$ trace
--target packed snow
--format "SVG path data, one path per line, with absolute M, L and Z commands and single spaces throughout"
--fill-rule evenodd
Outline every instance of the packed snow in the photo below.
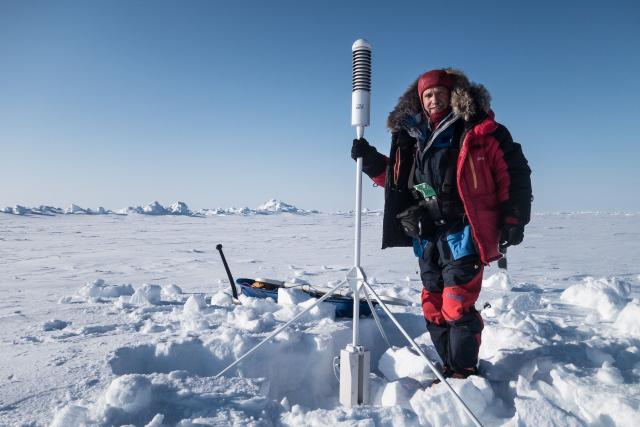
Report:
M 302 212 L 271 200 L 257 210 L 221 210 L 216 214 L 193 214 L 185 204 L 150 204 L 135 215 L 86 215 L 92 212 L 81 208 L 11 208 L 0 215 L 0 320 L 0 425 L 102 426 L 121 425 L 150 426 L 240 425 L 267 426 L 463 426 L 471 423 L 443 384 L 431 385 L 434 376 L 423 359 L 414 352 L 382 311 L 377 310 L 392 345 L 389 349 L 372 318 L 360 319 L 360 340 L 371 353 L 371 405 L 349 409 L 339 406 L 334 357 L 351 341 L 351 319 L 336 318 L 333 306 L 323 302 L 219 379 L 215 375 L 280 326 L 315 302 L 299 289 L 304 286 L 333 287 L 343 279 L 353 262 L 353 220 L 350 216 Z M 640 270 L 639 259 L 640 214 L 565 214 L 534 215 L 523 244 L 509 250 L 509 272 L 488 268 L 478 304 L 485 322 L 479 376 L 449 381 L 485 426 L 636 426 L 640 415 Z M 421 284 L 410 248 L 379 250 L 382 216 L 363 216 L 362 266 L 379 294 L 411 301 L 411 306 L 390 306 L 403 326 L 434 362 L 438 362 L 418 306 Z M 291 287 L 279 290 L 278 301 L 240 296 L 238 304 L 231 298 L 228 280 L 215 246 L 221 242 L 234 276 L 285 279 Z

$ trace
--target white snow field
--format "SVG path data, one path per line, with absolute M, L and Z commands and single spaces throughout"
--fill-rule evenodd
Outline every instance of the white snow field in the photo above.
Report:
M 183 216 L 130 215 L 16 214 L 0 212 L 0 425 L 51 426 L 414 426 L 462 426 L 471 424 L 443 384 L 427 387 L 433 376 L 381 311 L 380 315 L 394 348 L 388 350 L 372 319 L 361 320 L 361 340 L 372 354 L 372 405 L 349 409 L 339 406 L 333 359 L 351 339 L 351 320 L 335 319 L 332 307 L 323 303 L 221 378 L 213 376 L 311 303 L 296 288 L 281 293 L 280 303 L 241 296 L 241 304 L 232 304 L 227 278 L 215 246 L 222 243 L 234 277 L 273 278 L 325 287 L 337 284 L 353 264 L 353 218 L 347 214 L 295 213 Z M 479 377 L 450 381 L 485 426 L 640 426 L 640 214 L 535 214 L 522 245 L 509 249 L 509 275 L 493 267 L 487 270 L 479 305 L 485 320 Z M 411 300 L 412 307 L 392 307 L 401 323 L 435 361 L 435 355 L 420 312 L 417 264 L 410 248 L 379 250 L 382 216 L 374 212 L 363 216 L 362 266 L 378 293 Z

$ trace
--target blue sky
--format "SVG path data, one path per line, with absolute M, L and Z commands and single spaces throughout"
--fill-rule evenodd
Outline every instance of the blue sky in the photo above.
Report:
M 350 127 L 351 77 L 351 43 L 362 36 L 373 45 L 373 78 L 371 124 L 364 136 L 384 153 L 389 150 L 390 136 L 385 127 L 386 117 L 405 88 L 423 71 L 448 65 L 464 70 L 473 81 L 482 83 L 491 91 L 496 116 L 522 145 L 532 167 L 536 211 L 603 210 L 640 211 L 640 152 L 637 127 L 640 89 L 640 6 L 635 2 L 459 2 L 401 1 L 390 2 L 306 1 L 73 1 L 1 0 L 0 13 L 0 206 L 45 204 L 116 208 L 156 201 L 166 204 L 182 199 L 193 208 L 240 206 L 255 207 L 272 196 L 307 209 L 333 210 L 353 208 L 355 165 L 348 155 L 355 131 Z M 364 207 L 382 208 L 384 192 L 365 181 Z

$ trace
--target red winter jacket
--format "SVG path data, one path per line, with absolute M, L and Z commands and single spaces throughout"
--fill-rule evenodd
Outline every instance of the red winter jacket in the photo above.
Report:
M 484 120 L 472 128 L 465 136 L 461 148 L 457 164 L 457 185 L 472 231 L 474 239 L 477 243 L 482 261 L 488 263 L 498 259 L 502 256 L 498 249 L 502 222 L 508 220 L 502 216 L 501 206 L 509 201 L 511 178 L 507 162 L 508 158 L 505 154 L 505 145 L 512 145 L 513 141 L 503 140 L 495 133 L 501 128 L 491 117 Z M 509 217 L 509 221 L 520 220 L 514 217 Z

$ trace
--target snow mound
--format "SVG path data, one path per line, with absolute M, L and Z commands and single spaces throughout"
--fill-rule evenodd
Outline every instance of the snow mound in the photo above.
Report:
M 569 287 L 562 293 L 560 299 L 568 303 L 596 310 L 602 320 L 611 321 L 615 320 L 618 314 L 626 304 L 627 300 L 631 290 L 630 284 L 623 280 L 618 278 L 602 278 L 596 279 L 592 277 L 583 278 L 583 282 Z
M 640 303 L 638 300 L 634 300 L 629 303 L 622 309 L 614 323 L 614 327 L 620 332 L 624 334 L 636 337 L 640 337 Z
M 278 288 L 278 304 L 285 306 L 290 306 L 299 304 L 310 299 L 311 297 L 300 289 L 292 288 L 289 289 L 285 288 Z
M 383 354 L 378 363 L 378 368 L 388 381 L 396 381 L 402 378 L 413 378 L 419 381 L 427 382 L 436 378 L 424 359 L 413 350 L 407 347 L 396 349 L 390 348 Z
M 160 303 L 162 290 L 161 286 L 153 284 L 143 284 L 140 288 L 136 289 L 134 293 L 129 301 L 130 304 L 139 305 L 155 305 Z
M 483 279 L 482 287 L 497 289 L 508 290 L 512 287 L 510 279 L 508 273 L 504 271 L 500 271 L 487 278 Z
M 67 405 L 56 413 L 50 426 L 51 427 L 57 427 L 80 426 L 86 425 L 89 418 L 89 409 L 85 407 L 77 405 Z
M 540 301 L 540 295 L 533 293 L 524 293 L 519 295 L 518 295 L 508 304 L 508 308 L 517 311 L 523 312 L 527 312 L 533 310 L 540 309 L 541 306 Z
M 413 378 L 405 377 L 389 383 L 385 386 L 382 392 L 380 404 L 384 407 L 394 407 L 398 406 L 411 411 L 410 399 L 417 391 L 422 389 L 422 384 Z
M 428 389 L 417 391 L 410 400 L 410 405 L 419 418 L 421 425 L 438 426 L 462 426 L 471 425 L 470 420 L 460 405 L 451 395 L 447 388 L 441 385 L 437 385 Z M 470 409 L 486 425 L 496 425 L 490 421 L 490 407 L 494 398 L 494 393 L 489 382 L 485 379 L 476 376 L 472 376 L 467 380 L 448 379 L 449 383 Z
M 187 300 L 184 305 L 183 309 L 183 313 L 189 316 L 198 315 L 207 307 L 206 303 L 203 296 L 199 294 L 191 295 Z
M 85 285 L 78 291 L 78 295 L 89 298 L 116 298 L 123 296 L 133 295 L 135 291 L 130 284 L 112 285 L 107 285 L 103 279 L 98 279 Z
M 124 375 L 113 380 L 107 389 L 105 395 L 105 404 L 112 407 L 121 409 L 127 413 L 134 413 L 144 409 L 151 403 L 151 383 L 148 378 L 141 375 Z
M 213 305 L 223 307 L 229 307 L 233 305 L 233 301 L 232 296 L 222 291 L 218 291 L 218 292 L 213 295 L 212 295 L 210 303 Z
M 624 384 L 624 379 L 621 374 L 620 370 L 613 366 L 612 366 L 611 362 L 604 362 L 601 368 L 597 370 L 596 378 L 604 384 L 613 385 Z
M 162 295 L 168 298 L 175 298 L 182 294 L 183 293 L 182 289 L 178 286 L 174 284 L 167 284 L 162 286 Z

